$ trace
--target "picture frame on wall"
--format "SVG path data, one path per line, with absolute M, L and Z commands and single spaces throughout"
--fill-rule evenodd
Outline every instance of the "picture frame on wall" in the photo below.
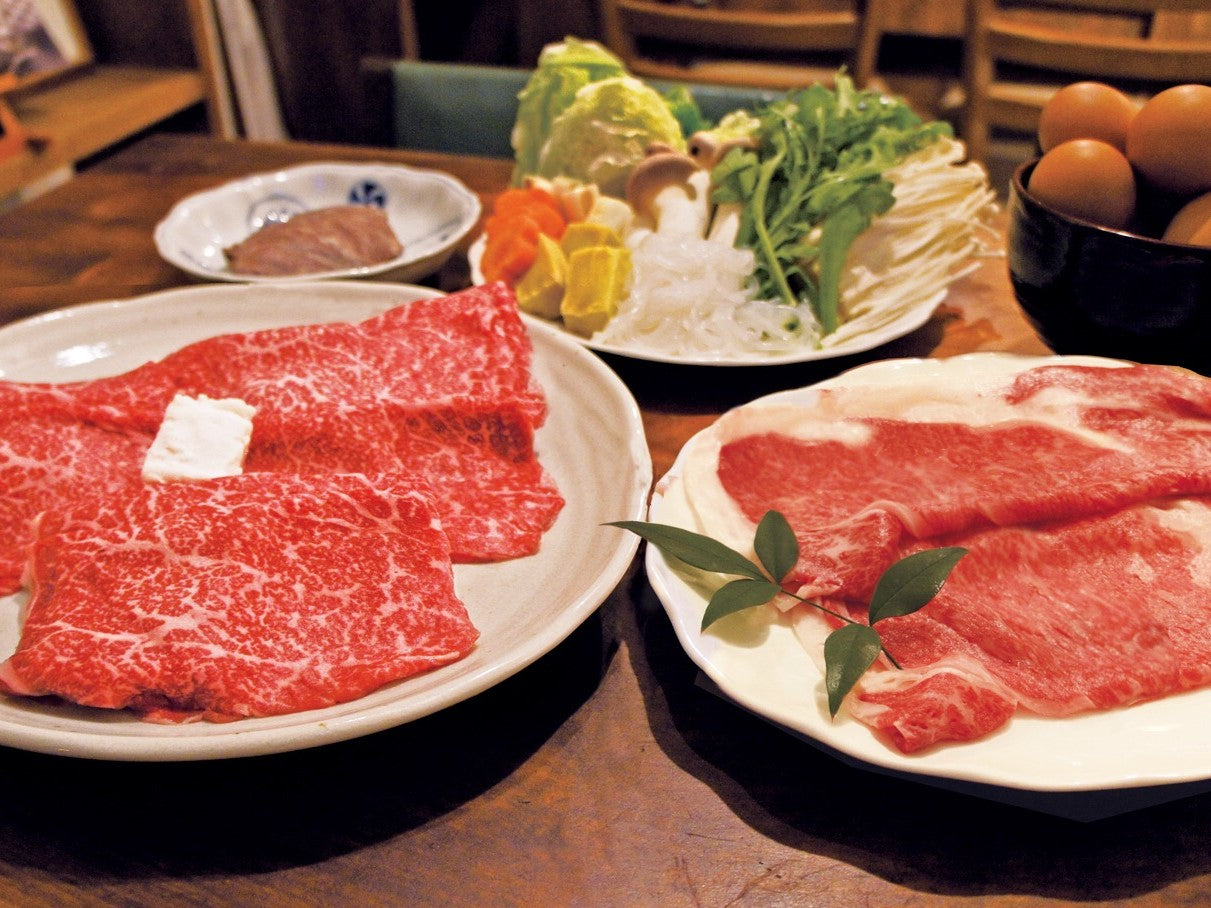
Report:
M 10 109 L 4 102 L 3 98 L 0 98 L 0 161 L 17 154 L 23 149 L 27 138 L 23 128 Z
M 77 9 L 72 0 L 0 0 L 0 93 L 21 89 L 56 76 L 66 71 L 93 62 L 93 51 Z

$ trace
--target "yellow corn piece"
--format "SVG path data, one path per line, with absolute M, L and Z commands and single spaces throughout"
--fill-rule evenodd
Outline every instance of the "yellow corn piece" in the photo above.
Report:
M 567 259 L 567 283 L 560 311 L 566 327 L 581 336 L 588 337 L 605 326 L 617 312 L 619 301 L 629 293 L 632 270 L 630 250 L 624 247 L 591 246 L 577 250 Z
M 594 246 L 622 246 L 621 237 L 617 231 L 604 224 L 583 221 L 569 223 L 560 242 L 560 247 L 566 258 L 579 249 Z
M 566 275 L 566 259 L 558 243 L 546 234 L 540 234 L 534 263 L 516 285 L 515 290 L 519 308 L 528 313 L 554 320 L 560 317 L 561 300 L 564 294 Z

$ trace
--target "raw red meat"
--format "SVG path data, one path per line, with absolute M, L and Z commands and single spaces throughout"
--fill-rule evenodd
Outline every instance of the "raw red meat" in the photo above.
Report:
M 85 499 L 78 506 L 47 511 L 39 518 L 31 568 L 32 598 L 17 652 L 0 667 L 0 683 L 10 694 L 56 695 L 87 706 L 134 709 L 153 719 L 203 718 L 217 720 L 315 709 L 360 697 L 392 681 L 453 661 L 468 653 L 478 635 L 454 592 L 447 545 L 424 489 L 404 479 L 259 473 L 191 483 L 131 484 L 103 499 Z
M 60 696 L 85 705 L 134 709 L 155 720 L 197 717 L 216 720 L 310 709 L 361 696 L 389 681 L 460 658 L 477 636 L 452 590 L 451 544 L 462 562 L 509 558 L 534 552 L 564 502 L 534 454 L 534 431 L 546 416 L 545 399 L 531 371 L 529 339 L 507 287 L 493 286 L 398 308 L 364 322 L 277 329 L 205 340 L 121 376 L 67 385 L 0 383 L 0 593 L 14 591 L 24 564 L 33 595 L 17 653 L 0 668 L 0 687 L 13 694 Z M 177 393 L 241 398 L 258 409 L 244 475 L 194 483 L 142 484 L 140 467 L 168 402 Z
M 432 480 L 459 561 L 497 560 L 532 553 L 564 503 L 536 459 L 532 431 L 546 416 L 545 398 L 531 371 L 531 344 L 508 287 L 494 285 L 403 305 L 360 323 L 321 324 L 225 335 L 191 344 L 161 360 L 112 378 L 62 385 L 0 383 L 0 422 L 5 423 L 5 442 L 0 449 L 0 595 L 18 589 L 28 520 L 44 508 L 91 486 L 99 490 L 138 475 L 141 459 L 174 393 L 241 398 L 258 409 L 247 469 L 359 472 L 406 471 Z M 96 446 L 96 456 L 66 456 Z
M 1211 404 L 1203 380 L 1175 382 L 1163 368 L 1140 366 L 1128 369 L 1052 368 L 1028 373 L 1005 392 L 1007 401 L 1017 418 L 980 426 L 845 415 L 845 400 L 856 396 L 846 389 L 825 392 L 820 417 L 805 411 L 803 424 L 845 424 L 848 437 L 833 432 L 794 438 L 783 432 L 750 432 L 724 442 L 718 460 L 718 480 L 753 523 L 770 507 L 787 515 L 800 537 L 804 557 L 792 577 L 807 595 L 869 596 L 875 580 L 895 557 L 902 537 L 925 539 L 992 525 L 1010 525 L 1100 513 L 1159 496 L 1211 493 Z M 1107 385 L 1097 402 L 1056 415 L 1037 401 L 1042 390 L 1100 383 Z M 1158 387 L 1185 393 L 1161 399 Z
M 244 240 L 224 250 L 230 270 L 237 273 L 264 276 L 292 276 L 363 267 L 389 261 L 403 253 L 403 247 L 393 231 L 384 211 L 378 207 L 362 205 L 339 205 L 297 213 L 285 222 L 270 222 Z
M 258 409 L 259 423 L 281 418 L 298 420 L 318 404 L 328 403 L 346 410 L 377 408 L 383 401 L 416 405 L 441 405 L 470 398 L 481 404 L 504 403 L 520 405 L 537 427 L 545 417 L 545 399 L 531 371 L 531 345 L 511 290 L 501 283 L 414 301 L 357 324 L 339 323 L 280 328 L 218 336 L 189 345 L 165 358 L 160 365 L 182 393 L 241 398 Z
M 106 494 L 108 489 L 136 478 L 153 435 L 77 417 L 77 402 L 59 389 L 0 384 L 0 509 L 0 595 L 9 595 L 20 588 L 30 538 L 29 520 L 42 510 L 86 496 Z
M 527 414 L 517 405 L 482 405 L 470 399 L 437 406 L 416 406 L 392 400 L 358 410 L 319 404 L 303 414 L 257 423 L 244 468 L 249 471 L 390 473 L 402 469 L 427 481 L 456 563 L 508 559 L 533 553 L 563 505 L 563 499 L 534 454 L 533 431 Z
M 885 645 L 906 670 L 869 673 L 849 701 L 850 711 L 908 753 L 946 740 L 971 740 L 1002 726 L 1017 709 L 1052 717 L 1124 705 L 1211 683 L 1211 446 L 1211 380 L 1160 367 L 1109 368 L 1058 366 L 1028 370 L 1001 388 L 993 409 L 966 389 L 950 389 L 947 396 L 999 417 L 975 426 L 927 418 L 931 407 L 913 410 L 919 417 L 896 419 L 885 413 L 897 403 L 872 399 L 870 388 L 844 387 L 820 391 L 793 429 L 783 413 L 763 432 L 755 408 L 729 432 L 727 420 L 720 423 L 717 480 L 747 520 L 753 523 L 770 508 L 781 510 L 797 533 L 803 555 L 790 580 L 804 596 L 820 597 L 860 618 L 881 570 L 906 553 L 936 545 L 961 545 L 970 549 L 936 599 L 914 615 L 879 622 Z
M 918 613 L 878 623 L 886 647 L 907 670 L 880 672 L 869 677 L 850 705 L 851 713 L 888 734 L 900 749 L 910 753 L 942 740 L 967 740 L 1002 724 L 1018 708 L 1038 715 L 1059 717 L 1147 700 L 1211 683 L 1211 575 L 1205 566 L 1211 555 L 1211 499 L 1172 499 L 1161 505 L 1142 505 L 1083 519 L 1037 526 L 987 529 L 955 540 L 969 549 L 936 599 Z M 959 703 L 981 705 L 959 714 L 954 707 Z
M 246 469 L 363 472 L 402 470 L 429 478 L 458 562 L 472 562 L 533 554 L 564 501 L 537 461 L 532 431 L 546 419 L 546 400 L 531 371 L 531 345 L 510 290 L 499 283 L 446 296 L 415 301 L 360 323 L 286 328 L 217 337 L 194 344 L 166 358 L 162 365 L 188 393 L 241 398 L 257 410 Z

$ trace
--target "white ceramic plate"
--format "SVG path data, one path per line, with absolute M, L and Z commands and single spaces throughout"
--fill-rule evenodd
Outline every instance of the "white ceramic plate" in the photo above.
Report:
M 899 313 L 888 321 L 856 336 L 819 349 L 804 349 L 786 353 L 766 353 L 756 352 L 718 356 L 699 354 L 671 354 L 635 346 L 625 346 L 594 341 L 566 330 L 561 325 L 526 313 L 521 314 L 528 323 L 551 326 L 576 342 L 596 351 L 636 359 L 669 364 L 730 367 L 786 365 L 838 358 L 868 351 L 908 334 L 925 324 L 948 292 L 944 289 Z M 472 244 L 467 253 L 474 283 L 483 283 L 483 276 L 479 265 L 486 239 L 481 235 Z
M 637 546 L 635 536 L 602 523 L 642 517 L 650 487 L 651 464 L 636 403 L 624 386 L 597 358 L 552 330 L 532 330 L 535 373 L 548 395 L 549 416 L 536 438 L 537 452 L 568 502 L 536 555 L 502 563 L 455 566 L 455 585 L 481 635 L 476 648 L 462 661 L 387 686 L 357 701 L 311 712 L 218 724 L 158 725 L 140 721 L 131 715 L 0 696 L 0 745 L 79 757 L 137 760 L 182 760 L 253 755 L 296 749 L 352 738 L 406 723 L 468 698 L 509 677 L 557 645 L 599 607 L 627 570 Z M 402 285 L 334 281 L 308 284 L 242 286 L 208 285 L 55 311 L 0 329 L 0 379 L 64 381 L 118 373 L 193 341 L 219 333 L 296 324 L 359 319 L 434 292 Z M 16 649 L 20 594 L 0 599 L 0 659 Z
M 366 163 L 314 163 L 251 176 L 181 199 L 155 228 L 154 239 L 159 254 L 168 262 L 196 276 L 210 280 L 273 283 L 376 276 L 397 281 L 414 281 L 438 270 L 478 220 L 481 209 L 480 199 L 455 178 L 440 172 L 393 165 Z M 384 208 L 393 231 L 404 247 L 401 256 L 376 265 L 283 278 L 234 273 L 229 268 L 223 250 L 260 229 L 267 222 L 284 220 L 301 211 L 352 203 L 378 205 Z
M 729 625 L 730 638 L 698 630 L 707 599 L 651 545 L 645 554 L 648 577 L 671 618 L 681 645 L 723 694 L 758 714 L 863 765 L 927 780 L 946 780 L 1027 792 L 1067 794 L 1178 785 L 1211 779 L 1211 724 L 1204 719 L 1211 711 L 1211 688 L 1133 706 L 1058 720 L 1017 715 L 999 732 L 975 742 L 943 746 L 918 755 L 904 755 L 878 740 L 867 727 L 845 717 L 829 720 L 821 671 L 786 623 L 773 616 L 774 609 L 757 609 Z M 990 357 L 1002 368 L 1024 368 L 1045 361 L 1115 363 L 1090 357 L 1013 357 L 995 354 L 974 354 L 949 360 L 893 360 L 858 367 L 823 384 L 842 384 L 873 375 L 894 385 L 905 372 L 946 368 L 945 381 L 960 381 L 965 369 L 987 368 Z M 694 438 L 685 447 L 667 476 L 658 483 L 648 519 L 690 527 L 694 526 L 678 479 Z M 803 400 L 812 387 L 774 394 L 757 402 Z M 1092 809 L 1099 815 L 1117 812 L 1104 804 Z

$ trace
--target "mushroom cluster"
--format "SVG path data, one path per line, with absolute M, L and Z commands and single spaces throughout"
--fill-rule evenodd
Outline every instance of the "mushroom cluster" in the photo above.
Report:
M 691 135 L 684 153 L 662 145 L 649 146 L 647 155 L 633 169 L 627 182 L 626 197 L 638 224 L 661 234 L 705 237 L 731 243 L 735 236 L 739 214 L 732 206 L 713 207 L 710 200 L 711 170 L 735 147 L 754 147 L 753 140 L 746 138 L 721 139 L 711 132 L 703 131 Z

